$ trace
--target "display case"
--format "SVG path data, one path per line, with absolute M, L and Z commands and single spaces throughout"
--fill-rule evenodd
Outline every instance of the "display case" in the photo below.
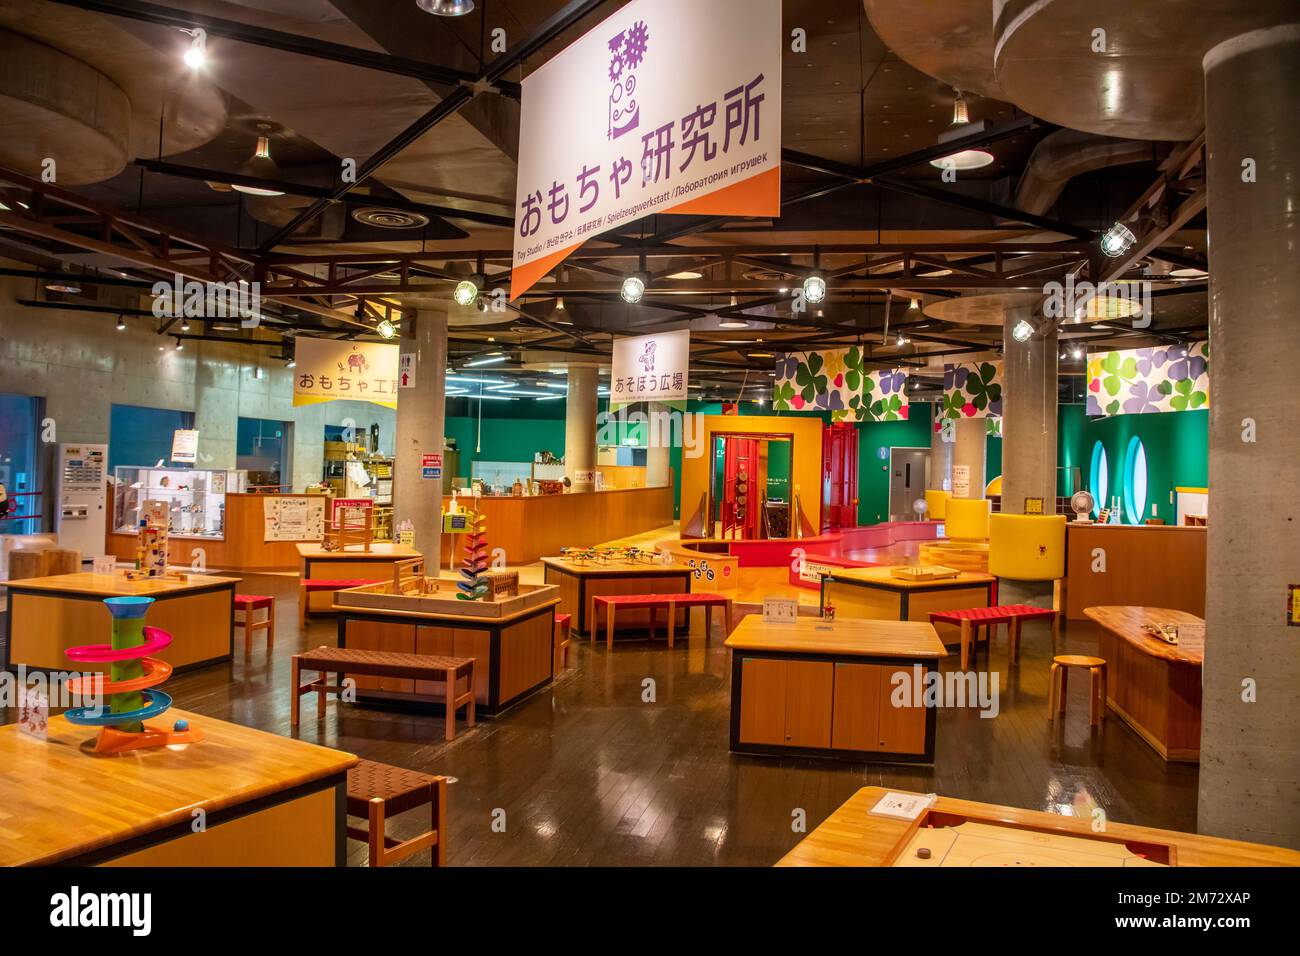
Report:
M 115 480 L 113 526 L 117 533 L 131 533 L 137 529 L 145 501 L 155 500 L 167 502 L 170 513 L 170 537 L 225 539 L 225 502 L 227 493 L 245 493 L 248 473 L 242 470 L 210 470 L 133 466 L 119 466 L 114 469 Z

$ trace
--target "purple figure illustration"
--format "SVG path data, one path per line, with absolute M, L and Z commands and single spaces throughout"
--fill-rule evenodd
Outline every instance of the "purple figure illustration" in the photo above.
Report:
M 652 341 L 646 344 L 643 354 L 638 357 L 638 362 L 643 365 L 646 372 L 653 372 L 655 367 L 655 359 L 656 343 Z
M 607 42 L 611 57 L 608 72 L 608 79 L 612 86 L 608 101 L 609 119 L 608 138 L 615 139 L 639 127 L 640 115 L 639 104 L 634 97 L 637 81 L 633 72 L 644 59 L 648 45 L 649 31 L 644 21 L 636 21 L 631 28 L 617 34 Z

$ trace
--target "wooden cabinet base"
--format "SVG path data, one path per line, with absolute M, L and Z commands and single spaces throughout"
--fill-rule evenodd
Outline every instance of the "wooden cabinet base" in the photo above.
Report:
M 624 562 L 575 564 L 558 558 L 543 558 L 545 583 L 558 586 L 560 603 L 556 613 L 570 614 L 577 633 L 589 635 L 592 625 L 592 597 L 600 595 L 687 593 L 691 591 L 692 571 L 683 565 L 665 566 L 642 562 L 632 563 Z M 651 624 L 649 611 L 642 609 L 630 609 L 616 614 L 616 632 L 630 631 L 647 632 Z M 689 626 L 689 610 L 679 608 L 675 625 L 680 633 Z
M 477 716 L 495 716 L 550 683 L 553 678 L 556 601 L 504 618 L 453 618 L 394 611 L 370 610 L 363 612 L 337 605 L 334 609 L 338 614 L 338 646 L 380 651 L 474 658 L 474 691 Z M 441 684 L 397 678 L 356 677 L 359 699 L 429 708 L 441 712 L 444 706 Z

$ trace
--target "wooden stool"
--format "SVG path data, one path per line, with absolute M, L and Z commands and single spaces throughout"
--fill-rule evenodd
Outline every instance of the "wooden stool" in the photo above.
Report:
M 445 866 L 445 841 L 443 837 L 446 831 L 447 777 L 435 776 L 362 759 L 347 774 L 347 811 L 349 815 L 368 819 L 368 828 L 347 826 L 347 836 L 369 843 L 369 866 L 378 867 L 395 863 L 425 848 L 433 847 L 431 866 Z M 430 803 L 432 829 L 406 841 L 389 838 L 385 831 L 386 816 L 398 814 Z
M 1066 693 L 1068 685 L 1068 670 L 1072 667 L 1088 668 L 1090 680 L 1090 705 L 1089 726 L 1098 726 L 1105 718 L 1105 707 L 1107 691 L 1106 660 L 1096 657 L 1077 655 L 1057 655 L 1052 660 L 1049 693 L 1049 720 L 1054 720 L 1057 713 L 1064 715 L 1066 711 Z
M 244 633 L 246 660 L 251 656 L 251 643 L 255 631 L 265 629 L 267 641 L 266 647 L 269 654 L 273 646 L 275 630 L 275 598 L 270 596 L 236 594 L 234 600 L 235 613 L 243 612 L 243 620 L 236 620 L 236 625 L 241 625 Z M 254 621 L 253 616 L 254 612 L 263 609 L 267 609 L 267 618 L 263 621 Z
M 555 628 L 555 660 L 553 664 L 553 673 L 567 667 L 567 659 L 571 630 L 571 614 L 556 614 L 554 618 Z

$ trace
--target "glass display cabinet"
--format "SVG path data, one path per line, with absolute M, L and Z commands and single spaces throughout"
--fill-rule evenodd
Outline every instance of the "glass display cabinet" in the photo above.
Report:
M 132 466 L 119 466 L 114 469 L 115 481 L 113 527 L 118 533 L 132 533 L 137 530 L 144 502 L 152 500 L 167 501 L 170 511 L 170 536 L 215 539 L 225 539 L 225 501 L 227 493 L 244 493 L 248 472 L 241 470 L 210 470 Z

